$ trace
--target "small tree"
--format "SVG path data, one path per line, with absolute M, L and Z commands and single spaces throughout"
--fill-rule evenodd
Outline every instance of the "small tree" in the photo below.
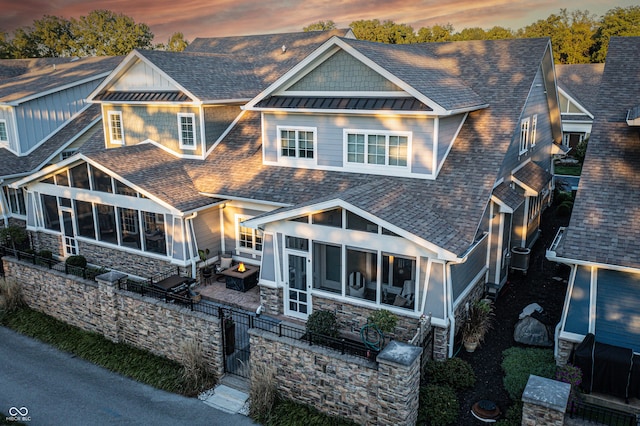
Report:
M 28 236 L 27 231 L 23 228 L 15 225 L 11 225 L 7 227 L 0 230 L 0 240 L 4 246 L 10 245 L 14 251 L 18 249 L 22 249 L 24 244 L 28 241 Z
M 330 337 L 334 338 L 339 336 L 339 328 L 336 316 L 333 312 L 321 310 L 317 310 L 310 314 L 307 320 L 306 327 L 307 333 L 311 333 Z

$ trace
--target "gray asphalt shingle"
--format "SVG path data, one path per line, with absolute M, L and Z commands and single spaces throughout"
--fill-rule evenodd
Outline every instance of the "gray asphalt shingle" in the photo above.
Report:
M 637 127 L 628 126 L 625 119 L 628 110 L 637 104 L 640 92 L 640 37 L 625 38 L 611 37 L 601 86 L 599 91 L 595 118 L 569 227 L 556 252 L 558 256 L 583 261 L 636 268 L 640 268 L 640 225 L 640 191 L 637 186 L 640 181 L 640 133 Z

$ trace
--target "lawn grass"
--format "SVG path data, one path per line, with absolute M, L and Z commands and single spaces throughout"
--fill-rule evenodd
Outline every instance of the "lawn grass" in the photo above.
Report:
M 578 164 L 574 165 L 560 165 L 556 164 L 554 167 L 554 171 L 556 175 L 557 175 L 580 176 L 581 172 L 582 166 Z
M 174 393 L 185 394 L 187 387 L 183 380 L 183 367 L 178 363 L 123 343 L 114 343 L 96 333 L 84 331 L 37 311 L 27 308 L 21 308 L 3 318 L 2 324 L 22 334 L 29 336 L 112 371 L 157 388 Z

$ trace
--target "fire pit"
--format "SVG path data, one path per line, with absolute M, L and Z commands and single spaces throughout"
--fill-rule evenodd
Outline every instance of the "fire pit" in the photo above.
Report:
M 220 273 L 225 276 L 226 288 L 244 292 L 252 288 L 257 284 L 259 267 L 247 265 L 241 262 L 238 266 L 229 268 Z

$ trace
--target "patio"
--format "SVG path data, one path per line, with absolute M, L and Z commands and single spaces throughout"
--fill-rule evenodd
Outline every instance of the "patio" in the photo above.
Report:
M 226 283 L 225 276 L 217 274 L 203 281 L 194 289 L 202 295 L 203 299 L 252 312 L 255 312 L 260 305 L 260 293 L 259 286 L 255 286 L 245 292 L 227 288 Z

